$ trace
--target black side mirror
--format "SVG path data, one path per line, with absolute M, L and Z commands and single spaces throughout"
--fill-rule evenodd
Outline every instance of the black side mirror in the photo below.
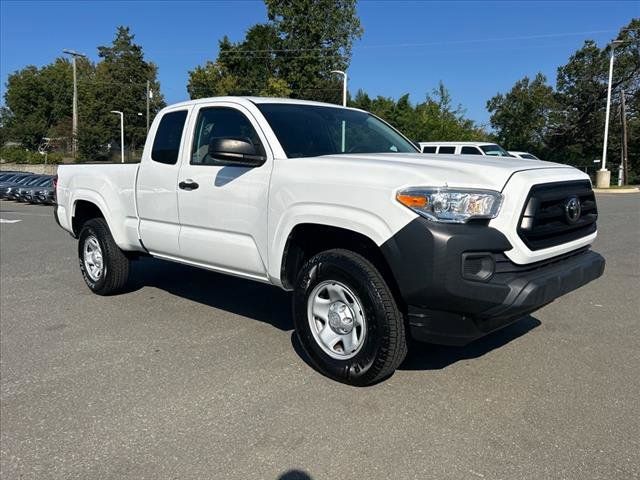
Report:
M 266 156 L 257 150 L 253 143 L 246 138 L 236 137 L 215 137 L 210 140 L 208 151 L 208 156 L 215 161 L 215 164 L 222 165 L 236 166 L 255 167 L 261 166 L 266 160 Z

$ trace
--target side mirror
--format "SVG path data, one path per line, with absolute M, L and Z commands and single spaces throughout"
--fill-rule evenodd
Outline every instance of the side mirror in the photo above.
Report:
M 208 151 L 208 155 L 219 165 L 254 167 L 258 167 L 265 163 L 266 157 L 258 151 L 252 142 L 245 138 L 235 137 L 215 137 L 210 140 Z

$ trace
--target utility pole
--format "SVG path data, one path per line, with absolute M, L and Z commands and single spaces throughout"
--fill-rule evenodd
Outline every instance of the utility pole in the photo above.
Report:
M 149 131 L 150 113 L 150 100 L 152 96 L 151 90 L 150 87 L 150 82 L 151 81 L 147 80 L 146 85 L 146 128 L 147 136 Z
M 625 95 L 625 91 L 621 89 L 621 112 L 622 134 L 622 158 L 623 168 L 624 182 L 627 183 L 629 182 L 628 175 L 628 144 L 627 129 L 626 114 Z
M 64 49 L 63 53 L 71 55 L 72 59 L 73 77 L 73 102 L 72 125 L 72 152 L 74 159 L 77 157 L 77 144 L 78 122 L 78 106 L 77 83 L 76 57 L 87 57 L 83 54 L 75 51 L 74 50 Z

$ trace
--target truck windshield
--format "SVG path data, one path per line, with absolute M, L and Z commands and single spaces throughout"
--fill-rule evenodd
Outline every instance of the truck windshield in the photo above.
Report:
M 417 148 L 391 127 L 368 113 L 341 108 L 298 104 L 265 104 L 256 105 L 267 120 L 283 148 L 288 158 L 296 158 L 347 153 L 357 154 L 366 153 L 418 153 Z
M 508 157 L 514 157 L 505 150 L 497 144 L 490 144 L 486 145 L 479 146 L 484 151 L 485 155 L 493 156 Z

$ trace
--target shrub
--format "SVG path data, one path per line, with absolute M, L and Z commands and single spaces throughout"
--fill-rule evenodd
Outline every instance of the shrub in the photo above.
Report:
M 7 162 L 19 164 L 41 164 L 45 163 L 45 156 L 40 154 L 37 152 L 28 151 L 22 147 L 10 146 L 12 147 L 3 147 L 0 151 L 0 158 Z M 47 163 L 56 164 L 62 163 L 63 155 L 57 152 L 52 152 L 47 155 Z

